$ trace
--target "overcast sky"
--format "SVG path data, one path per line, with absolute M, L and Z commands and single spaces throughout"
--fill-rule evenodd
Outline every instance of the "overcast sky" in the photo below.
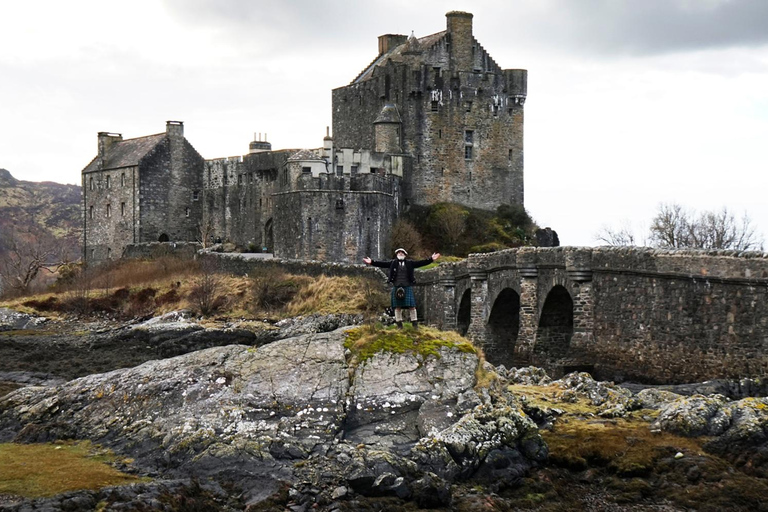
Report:
M 727 207 L 740 215 L 746 211 L 764 236 L 768 231 L 768 0 L 591 0 L 411 1 L 364 2 L 359 0 L 133 0 L 119 3 L 100 0 L 0 0 L 0 165 L 20 180 L 80 183 L 80 171 L 96 154 L 96 132 L 109 131 L 131 138 L 165 131 L 165 120 L 184 120 L 186 137 L 206 159 L 245 154 L 255 132 L 267 133 L 273 148 L 319 147 L 331 118 L 331 89 L 348 84 L 377 54 L 377 35 L 388 33 L 428 35 L 445 29 L 445 13 L 457 9 L 474 13 L 474 35 L 502 68 L 523 68 L 529 71 L 528 99 L 525 106 L 525 204 L 536 221 L 558 231 L 562 245 L 597 245 L 595 234 L 604 225 L 630 224 L 646 229 L 660 202 L 676 202 L 698 210 Z

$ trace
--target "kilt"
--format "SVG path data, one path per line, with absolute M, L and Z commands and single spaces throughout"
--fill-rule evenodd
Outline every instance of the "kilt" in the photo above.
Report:
M 395 295 L 396 290 L 398 287 L 394 286 L 391 291 L 391 308 L 415 308 L 416 304 L 415 297 L 411 286 L 407 286 L 403 287 L 405 291 L 405 298 L 401 300 L 397 299 Z

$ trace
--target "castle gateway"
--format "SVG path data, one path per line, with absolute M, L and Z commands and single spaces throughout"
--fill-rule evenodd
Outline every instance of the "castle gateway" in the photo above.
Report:
M 424 37 L 389 34 L 378 38 L 378 56 L 349 85 L 333 90 L 332 134 L 326 134 L 321 148 L 272 150 L 270 143 L 260 137 L 250 143 L 249 153 L 241 157 L 204 160 L 184 138 L 182 122 L 168 121 L 166 133 L 125 140 L 118 134 L 99 133 L 99 154 L 83 171 L 84 259 L 90 263 L 120 257 L 128 244 L 157 241 L 222 240 L 266 250 L 281 258 L 356 262 L 366 255 L 381 257 L 389 253 L 388 234 L 399 215 L 411 205 L 430 205 L 443 201 L 492 211 L 502 204 L 523 205 L 523 107 L 527 92 L 527 71 L 501 69 L 473 36 L 471 13 L 448 12 L 446 30 Z

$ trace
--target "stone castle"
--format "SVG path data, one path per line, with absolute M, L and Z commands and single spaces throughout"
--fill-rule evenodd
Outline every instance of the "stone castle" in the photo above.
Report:
M 523 205 L 523 108 L 527 93 L 527 70 L 501 69 L 472 35 L 472 13 L 448 12 L 446 30 L 421 38 L 390 34 L 378 37 L 378 56 L 348 85 L 332 91 L 332 135 L 327 132 L 322 148 L 273 150 L 265 135 L 251 142 L 247 156 L 205 160 L 185 138 L 181 121 L 168 121 L 165 133 L 124 140 L 119 133 L 98 133 L 98 155 L 82 170 L 85 261 L 94 263 L 120 257 L 128 244 L 161 241 L 223 240 L 268 251 L 281 258 L 357 262 L 364 256 L 382 257 L 389 254 L 388 236 L 399 215 L 411 206 L 450 202 L 492 211 L 502 204 Z

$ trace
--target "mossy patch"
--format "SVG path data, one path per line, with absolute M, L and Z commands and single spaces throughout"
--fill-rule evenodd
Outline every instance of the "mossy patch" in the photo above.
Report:
M 67 443 L 51 444 L 16 444 L 10 443 L 0 444 L 0 494 L 18 495 L 30 498 L 51 496 L 69 491 L 88 489 L 93 490 L 108 486 L 129 484 L 140 481 L 139 477 L 121 472 L 109 465 L 117 460 L 115 456 L 109 452 L 98 449 L 89 442 Z
M 359 364 L 369 359 L 379 352 L 386 352 L 398 354 L 411 353 L 425 358 L 429 356 L 439 356 L 439 350 L 444 347 L 456 349 L 461 352 L 477 354 L 477 349 L 465 338 L 454 332 L 448 331 L 443 331 L 427 327 L 413 328 L 408 323 L 402 330 L 395 327 L 367 326 L 356 328 L 348 331 L 345 347 L 351 351 L 353 361 Z

